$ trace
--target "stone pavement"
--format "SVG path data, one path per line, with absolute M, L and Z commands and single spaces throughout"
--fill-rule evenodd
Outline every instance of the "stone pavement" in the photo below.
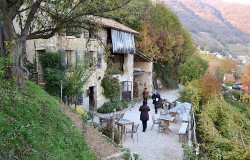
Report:
M 138 132 L 139 137 L 138 142 L 135 134 L 134 137 L 134 144 L 131 137 L 128 134 L 125 141 L 123 138 L 122 144 L 125 148 L 129 148 L 133 152 L 138 153 L 141 160 L 181 160 L 183 155 L 183 149 L 179 140 L 178 132 L 181 124 L 181 122 L 176 123 L 172 122 L 170 124 L 171 133 L 167 134 L 158 133 L 158 127 L 156 124 L 152 130 L 150 130 L 152 125 L 152 115 L 155 115 L 156 118 L 160 116 L 159 110 L 157 116 L 154 112 L 154 106 L 152 103 L 152 99 L 148 99 L 148 104 L 150 108 L 148 126 L 146 132 L 142 132 L 142 124 L 140 120 L 140 115 L 139 108 L 142 104 L 142 102 L 136 104 L 128 110 L 127 110 L 123 118 L 133 121 L 137 124 L 140 124 Z M 168 99 L 171 103 L 179 97 L 179 90 L 163 90 L 159 92 L 163 99 Z

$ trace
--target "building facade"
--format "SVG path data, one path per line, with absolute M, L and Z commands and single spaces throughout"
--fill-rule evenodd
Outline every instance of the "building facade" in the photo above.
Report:
M 64 52 L 65 62 L 68 64 L 74 64 L 77 57 L 80 58 L 87 55 L 93 60 L 91 66 L 94 70 L 94 72 L 85 86 L 83 86 L 83 92 L 80 97 L 80 104 L 87 110 L 92 110 L 100 107 L 105 102 L 110 101 L 102 94 L 104 93 L 101 82 L 106 72 L 117 78 L 120 81 L 122 88 L 121 98 L 129 101 L 135 96 L 140 97 L 140 93 L 144 87 L 147 87 L 149 91 L 152 91 L 152 62 L 145 56 L 141 53 L 136 52 L 134 38 L 134 36 L 137 32 L 121 24 L 109 19 L 99 18 L 95 20 L 102 25 L 101 27 L 94 31 L 83 30 L 79 35 L 60 35 L 58 34 L 48 39 L 43 39 L 27 40 L 26 51 L 27 58 L 30 62 L 39 62 L 38 58 L 40 54 L 42 54 L 47 50 Z M 37 63 L 38 83 L 44 84 L 42 76 L 43 75 L 41 65 Z M 140 68 L 142 72 L 135 72 L 135 68 Z M 137 89 L 134 91 L 134 86 Z

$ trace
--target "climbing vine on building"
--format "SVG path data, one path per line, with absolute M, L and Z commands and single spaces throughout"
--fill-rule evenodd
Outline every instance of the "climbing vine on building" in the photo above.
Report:
M 121 86 L 118 79 L 110 76 L 111 75 L 105 74 L 104 78 L 102 80 L 101 84 L 104 89 L 104 94 L 108 99 L 109 97 L 111 101 L 115 101 L 120 100 Z

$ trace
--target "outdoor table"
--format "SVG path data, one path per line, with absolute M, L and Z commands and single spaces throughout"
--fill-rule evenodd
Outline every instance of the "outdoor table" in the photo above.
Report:
M 161 115 L 159 119 L 173 122 L 175 117 L 173 117 L 169 115 L 162 115 L 162 117 Z
M 164 122 L 164 126 L 167 126 L 167 130 L 171 131 L 169 128 L 170 121 L 171 122 L 173 122 L 175 118 L 176 117 L 173 117 L 169 115 L 162 115 L 162 117 L 161 115 L 159 119 L 163 121 Z
M 126 119 L 120 119 L 117 123 L 118 127 L 118 131 L 120 126 L 121 128 L 121 136 L 120 134 L 122 140 L 122 137 L 125 132 L 125 127 L 131 125 L 132 126 L 132 130 L 133 130 L 134 124 L 135 123 L 131 121 Z
M 175 107 L 173 108 L 172 108 L 168 111 L 171 113 L 178 113 L 178 111 L 179 109 Z

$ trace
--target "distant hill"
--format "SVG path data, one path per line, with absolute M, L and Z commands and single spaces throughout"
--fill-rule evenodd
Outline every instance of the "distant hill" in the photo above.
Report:
M 201 49 L 206 50 L 213 52 L 229 53 L 238 54 L 250 54 L 250 18 L 248 17 L 250 14 L 250 5 L 236 4 L 226 2 L 219 0 L 160 0 L 164 4 L 175 12 L 176 12 L 183 24 L 192 34 L 196 43 L 200 46 Z

